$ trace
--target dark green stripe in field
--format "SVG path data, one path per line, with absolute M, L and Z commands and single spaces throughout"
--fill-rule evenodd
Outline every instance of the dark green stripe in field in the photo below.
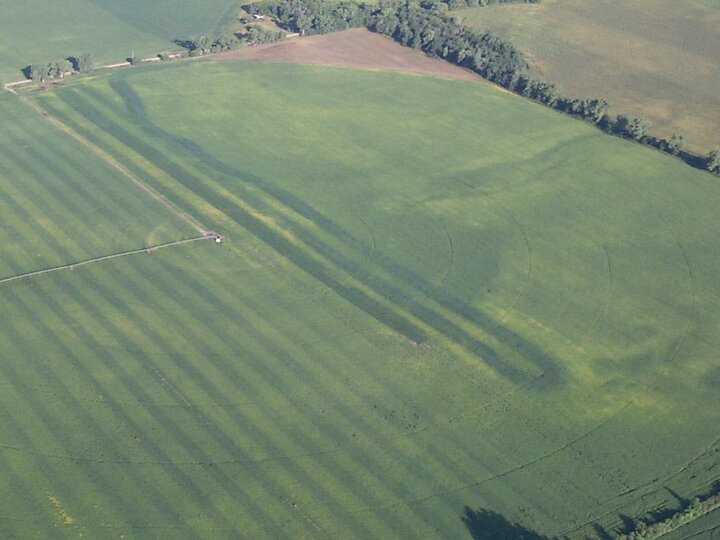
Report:
M 22 295 L 14 293 L 14 289 L 4 289 L 3 294 L 15 308 L 20 328 L 30 326 L 36 335 L 53 346 L 55 354 L 41 365 L 36 366 L 29 384 L 44 384 L 54 389 L 59 395 L 74 396 L 74 390 L 62 387 L 63 367 L 70 370 L 90 388 L 96 387 L 95 395 L 104 396 L 111 407 L 113 390 L 97 386 L 92 375 L 96 368 L 92 366 L 83 366 L 78 363 L 84 358 L 102 359 L 104 348 L 99 346 L 93 335 L 82 332 L 82 326 L 75 325 L 75 333 L 81 333 L 82 342 L 74 340 L 72 347 L 67 345 L 68 335 L 62 335 L 54 331 L 60 321 L 76 320 L 77 314 L 65 312 L 62 304 L 58 302 L 49 294 L 40 294 L 25 287 Z M 54 455 L 69 456 L 68 463 L 71 468 L 79 469 L 87 458 L 103 461 L 102 457 L 72 453 L 75 443 L 74 431 L 68 424 L 69 419 L 83 426 L 82 433 L 89 438 L 83 441 L 85 448 L 93 448 L 96 444 L 101 448 L 111 449 L 115 444 L 116 434 L 109 435 L 104 427 L 109 424 L 98 422 L 75 399 L 64 399 L 61 407 L 44 408 L 43 400 L 33 399 L 34 392 L 26 386 L 23 392 L 23 384 L 18 374 L 9 372 L 8 379 L 28 400 L 24 407 L 17 408 L 23 414 L 22 429 L 26 434 L 22 442 L 28 442 L 28 426 L 34 426 L 31 437 L 36 438 L 41 433 L 50 435 L 52 446 L 35 447 L 40 454 L 40 464 L 47 464 L 47 457 Z M 118 487 L 119 478 L 103 481 L 101 476 L 93 476 L 92 483 L 103 495 L 111 497 L 113 503 L 105 508 L 117 508 L 121 514 L 133 510 L 133 500 L 120 501 L 113 493 Z M 35 357 L 29 336 L 16 333 L 10 338 L 18 349 L 18 359 Z M 63 491 L 55 493 L 61 497 L 77 497 L 80 502 L 86 497 L 79 485 L 63 485 L 55 481 L 55 486 Z M 172 505 L 158 495 L 152 499 L 163 514 L 174 515 L 179 519 Z M 129 470 L 128 485 L 143 486 L 145 482 L 138 470 Z M 44 428 L 39 434 L 36 421 L 28 424 L 27 410 L 33 410 Z M 154 490 L 154 486 L 144 486 L 151 494 Z M 121 494 L 131 493 L 127 488 L 119 490 Z M 124 417 L 123 423 L 132 422 L 132 418 Z M 9 362 L 4 366 L 8 369 L 16 362 Z M 84 351 L 84 347 L 90 347 L 91 353 Z M 73 291 L 66 282 L 66 290 Z M 121 413 L 122 409 L 116 408 L 115 413 Z M 43 456 L 42 451 L 47 452 L 50 456 Z M 43 376 L 39 380 L 37 370 Z M 59 431 L 56 426 L 64 426 Z
M 0 405 L 10 418 L 0 429 L 0 466 L 11 468 L 0 484 L 7 536 L 71 535 L 182 538 L 240 536 L 256 538 L 463 538 L 465 509 L 486 509 L 548 536 L 590 537 L 601 529 L 617 530 L 621 514 L 640 518 L 646 508 L 675 507 L 666 488 L 687 497 L 707 491 L 718 456 L 717 366 L 720 245 L 716 215 L 720 184 L 657 153 L 599 134 L 592 128 L 483 86 L 422 77 L 315 67 L 200 62 L 145 68 L 88 80 L 32 99 L 189 213 L 228 236 L 222 246 L 201 242 L 27 280 L 0 291 L 0 301 L 14 317 L 0 319 Z M 88 156 L 55 139 L 39 161 L 27 145 L 34 120 L 17 113 L 17 126 L 2 136 L 1 177 L 11 178 L 28 168 L 26 193 L 15 183 L 2 190 L 1 211 L 12 211 L 6 234 L 49 260 L 62 256 L 62 242 L 42 228 L 45 206 L 54 221 L 118 197 L 112 221 L 136 214 L 141 229 L 155 222 L 154 206 L 123 194 L 133 185 L 114 173 L 101 174 L 97 191 L 76 175 Z M 104 244 L 89 223 L 78 237 L 89 252 Z M 11 274 L 28 262 L 18 252 L 4 264 Z M 60 508 L 74 521 L 62 528 Z
M 180 151 L 189 151 L 212 171 L 225 177 L 225 181 L 237 180 L 252 183 L 282 206 L 287 207 L 335 237 L 343 245 L 349 245 L 361 252 L 363 244 L 350 233 L 336 225 L 333 221 L 316 209 L 285 190 L 246 171 L 228 165 L 209 154 L 196 142 L 174 136 L 153 124 L 148 117 L 140 97 L 127 82 L 126 78 L 117 78 L 109 82 L 111 88 L 121 97 L 132 118 L 148 135 L 164 141 L 168 141 Z M 453 311 L 509 345 L 527 352 L 530 359 L 535 362 L 550 383 L 557 382 L 559 371 L 550 358 L 542 351 L 498 323 L 490 317 L 424 280 L 418 275 L 394 261 L 389 254 L 381 252 L 375 260 L 396 280 L 401 280 L 421 294 L 432 291 L 434 298 L 445 308 Z M 377 291 L 392 291 L 392 300 L 406 308 L 423 321 L 469 349 L 479 354 L 496 369 L 516 382 L 522 381 L 522 374 L 502 362 L 494 351 L 453 326 L 438 314 L 414 301 L 409 297 L 404 297 L 388 283 L 380 282 L 370 287 Z M 345 265 L 345 258 L 330 247 L 322 245 L 320 241 L 307 231 L 294 231 L 308 245 L 341 268 Z M 373 280 L 373 275 L 356 276 L 367 284 Z M 243 192 L 242 196 L 249 200 L 250 193 Z M 344 271 L 353 271 L 347 267 Z
M 130 183 L 117 171 L 92 154 L 88 155 L 82 146 L 69 139 L 26 106 L 16 101 L 3 103 L 2 109 L 5 126 L 0 135 L 0 202 L 3 211 L 0 220 L 0 279 L 34 271 L 159 243 L 188 238 L 193 230 Z M 44 237 L 52 246 L 51 252 L 37 245 L 38 235 Z M 26 242 L 20 241 L 22 231 Z
M 105 129 L 158 166 L 191 191 L 217 207 L 221 208 L 240 224 L 274 247 L 281 253 L 290 258 L 301 267 L 351 302 L 405 336 L 416 341 L 423 341 L 424 333 L 411 323 L 370 297 L 359 289 L 342 286 L 322 263 L 307 255 L 295 245 L 273 231 L 240 207 L 231 203 L 204 185 L 201 180 L 167 158 L 159 151 L 140 141 L 119 127 L 108 123 L 107 119 L 99 119 L 102 115 L 96 110 L 90 110 L 88 118 Z M 194 208 L 183 208 L 188 212 Z
M 323 265 L 244 210 L 218 194 L 199 177 L 193 175 L 157 150 L 132 135 L 94 107 L 66 91 L 61 97 L 78 112 L 166 171 L 170 176 L 201 197 L 224 211 L 242 225 L 349 301 L 411 340 L 418 342 L 425 341 L 424 333 L 411 323 L 372 299 L 360 289 L 341 285 Z M 495 369 L 514 382 L 526 380 L 527 376 L 503 359 L 492 349 L 457 326 L 429 307 L 419 303 L 389 283 L 375 276 L 349 266 L 342 255 L 306 231 L 298 230 L 287 218 L 283 223 L 312 250 L 361 281 L 366 286 L 389 301 L 408 311 L 424 323 L 471 351 L 479 355 Z M 331 220 L 290 194 L 249 173 L 228 166 L 204 152 L 195 142 L 175 138 L 149 123 L 137 98 L 133 101 L 129 85 L 114 88 L 124 96 L 130 95 L 129 111 L 147 134 L 173 144 L 178 152 L 190 152 L 216 175 L 252 183 L 283 206 L 288 207 L 349 246 L 359 246 L 358 239 L 336 226 Z M 548 382 L 556 381 L 560 372 L 549 357 L 535 346 L 527 342 L 486 315 L 455 298 L 438 291 L 435 295 L 442 306 L 453 311 L 486 332 L 516 349 L 523 351 L 542 370 Z M 380 254 L 377 260 L 396 279 L 402 280 L 415 290 L 415 294 L 431 290 L 433 286 L 394 262 L 386 254 Z M 245 190 L 241 197 L 258 208 L 266 209 Z M 113 84 L 118 85 L 124 82 L 115 80 Z
M 285 356 L 286 360 L 290 360 L 292 358 L 288 357 L 286 356 L 288 355 L 282 355 Z M 401 456 L 398 456 L 398 459 L 401 459 Z M 232 319 L 238 321 L 236 320 L 238 319 L 234 318 Z M 195 377 L 196 376 L 191 377 L 194 379 Z M 238 322 L 240 322 L 239 320 Z

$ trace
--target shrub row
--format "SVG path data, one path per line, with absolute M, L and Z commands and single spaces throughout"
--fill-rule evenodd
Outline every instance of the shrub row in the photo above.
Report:
M 716 509 L 720 508 L 720 492 L 704 498 L 695 498 L 687 507 L 680 511 L 675 513 L 666 519 L 655 523 L 639 522 L 633 531 L 617 536 L 615 540 L 653 540 L 665 535 L 682 526 Z

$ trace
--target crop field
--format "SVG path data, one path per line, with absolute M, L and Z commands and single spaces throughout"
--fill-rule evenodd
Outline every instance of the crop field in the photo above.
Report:
M 197 232 L 154 199 L 123 177 L 121 173 L 43 119 L 29 106 L 7 95 L 0 99 L 0 114 L 4 120 L 0 139 L 0 279 L 40 269 L 51 268 L 120 252 L 198 236 Z
M 150 2 L 135 0 L 64 0 L 60 2 L 49 2 L 42 0 L 0 0 L 0 81 L 6 82 L 23 78 L 21 70 L 32 63 L 53 61 L 89 52 L 93 54 L 96 62 L 105 63 L 122 61 L 134 52 L 138 56 L 152 55 L 168 49 L 179 48 L 172 41 L 212 32 L 231 20 L 242 2 L 238 0 L 204 0 L 200 2 L 186 2 L 178 0 L 154 0 Z
M 684 134 L 690 149 L 703 153 L 720 146 L 720 70 L 717 61 L 720 51 L 720 2 L 716 0 L 630 0 L 623 2 L 608 0 L 544 0 L 538 5 L 500 5 L 462 10 L 455 14 L 471 27 L 492 31 L 516 44 L 525 54 L 535 72 L 574 96 L 604 98 L 610 103 L 612 113 L 644 117 L 652 123 L 651 132 L 667 139 L 674 133 Z
M 0 536 L 7 537 L 266 538 L 463 538 L 479 527 L 521 525 L 542 534 L 583 538 L 620 530 L 624 521 L 678 505 L 673 493 L 690 499 L 720 478 L 718 383 L 720 237 L 716 217 L 720 194 L 718 180 L 647 148 L 604 135 L 591 127 L 484 84 L 419 75 L 273 63 L 206 61 L 137 68 L 75 82 L 54 92 L 0 101 L 14 121 L 0 148 L 13 159 L 12 169 L 0 169 L 3 204 L 14 198 L 23 213 L 1 223 L 27 229 L 2 258 L 6 274 L 197 236 L 180 212 L 227 237 L 222 245 L 201 241 L 0 284 L 0 301 L 11 316 L 0 319 L 0 406 L 5 413 L 0 432 Z M 41 129 L 47 150 L 25 146 L 24 133 Z M 718 526 L 716 511 L 692 526 L 700 533 Z M 130 177 L 165 198 L 148 197 Z M 40 106 L 57 125 L 49 124 L 30 105 Z M 78 192 L 72 197 L 58 194 L 66 183 Z M 58 125 L 82 138 L 69 138 Z

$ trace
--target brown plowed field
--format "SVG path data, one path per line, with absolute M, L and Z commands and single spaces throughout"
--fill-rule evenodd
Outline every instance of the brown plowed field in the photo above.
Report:
M 481 77 L 442 60 L 430 58 L 418 51 L 404 47 L 379 34 L 358 28 L 326 35 L 297 38 L 291 38 L 286 41 L 219 54 L 213 58 L 223 60 L 248 60 L 302 63 L 409 72 L 476 81 L 485 81 Z

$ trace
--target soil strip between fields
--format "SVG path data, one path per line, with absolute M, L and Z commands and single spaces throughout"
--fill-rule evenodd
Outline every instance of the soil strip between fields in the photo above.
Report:
M 142 253 L 151 254 L 162 249 L 198 241 L 203 240 L 213 240 L 214 236 L 203 235 L 203 236 L 166 243 L 103 256 L 59 266 L 30 272 L 0 279 L 0 285 L 28 278 L 63 270 L 74 270 L 80 267 L 94 263 L 100 262 Z
M 175 215 L 187 223 L 203 236 L 203 239 L 213 232 L 206 227 L 191 215 L 183 211 L 161 194 L 141 180 L 106 152 L 88 140 L 58 119 L 52 115 L 36 102 L 21 96 L 21 99 L 32 107 L 36 112 L 91 151 L 112 167 L 120 172 L 129 179 L 137 186 L 168 209 Z

